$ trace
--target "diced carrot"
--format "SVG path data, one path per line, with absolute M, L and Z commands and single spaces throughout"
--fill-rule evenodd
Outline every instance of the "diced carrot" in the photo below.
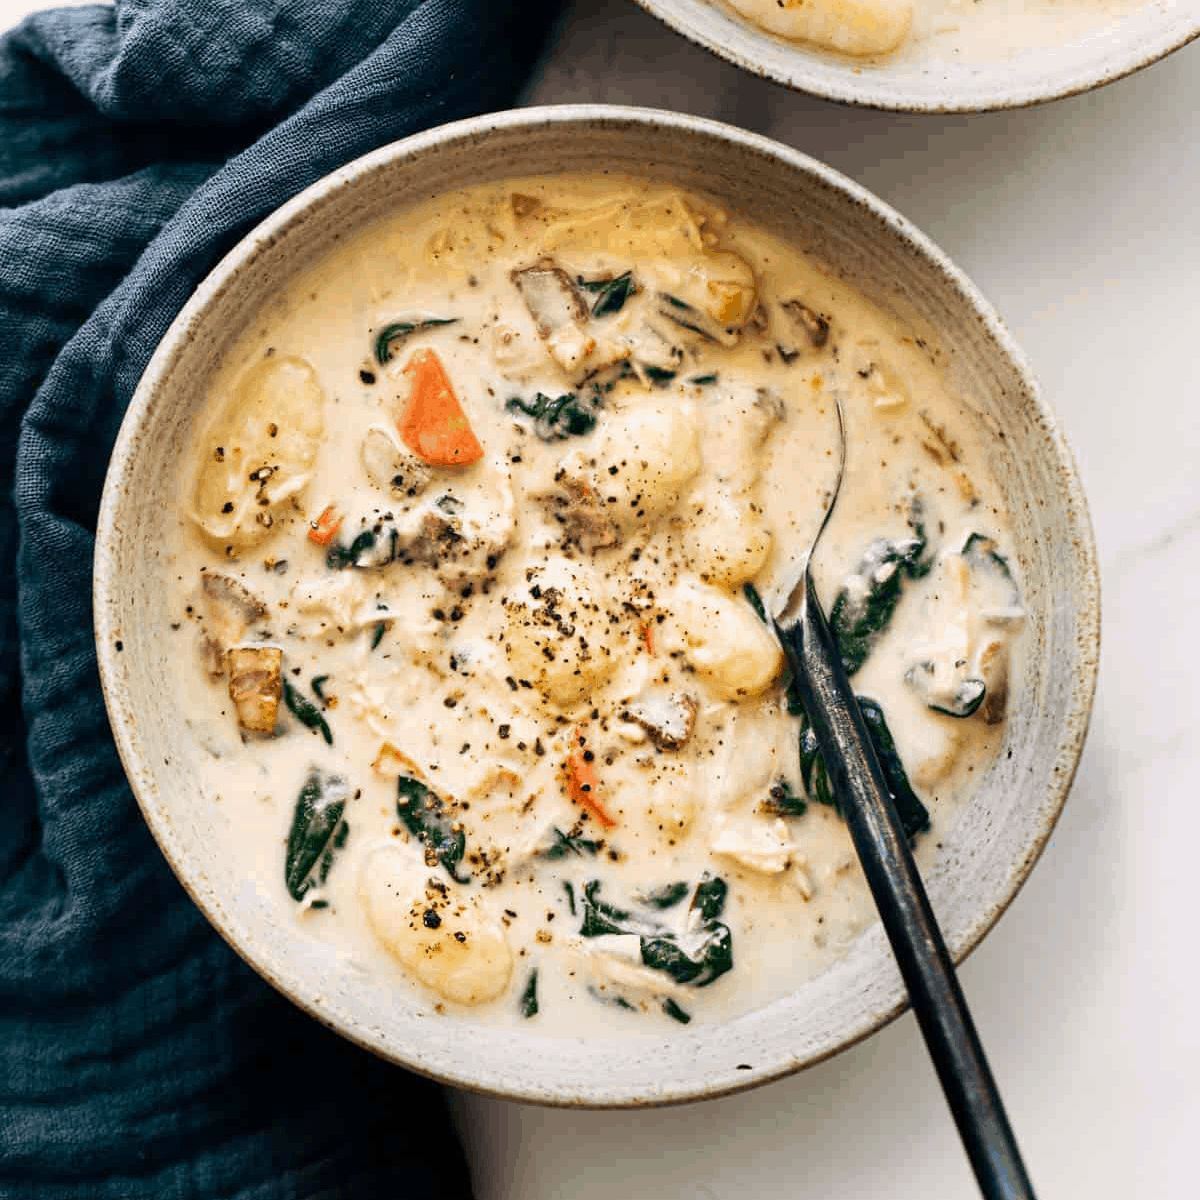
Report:
M 643 642 L 648 653 L 654 655 L 653 623 L 648 621 L 639 624 L 639 629 Z
M 371 764 L 376 773 L 387 778 L 395 778 L 405 773 L 418 777 L 424 776 L 416 762 L 392 743 L 385 740 L 381 745 L 375 760 Z
M 601 804 L 598 793 L 599 783 L 597 770 L 591 752 L 585 750 L 586 736 L 581 728 L 576 728 L 571 736 L 575 747 L 568 756 L 565 763 L 567 791 L 569 798 L 589 811 L 604 828 L 611 829 L 617 824 Z
M 309 524 L 308 538 L 320 546 L 326 546 L 332 541 L 345 518 L 336 506 L 331 504 L 325 508 L 317 519 Z
M 440 360 L 433 350 L 424 349 L 415 351 L 403 370 L 412 382 L 412 392 L 406 409 L 398 424 L 402 440 L 424 462 L 438 466 L 470 465 L 482 457 L 483 451 L 454 392 Z

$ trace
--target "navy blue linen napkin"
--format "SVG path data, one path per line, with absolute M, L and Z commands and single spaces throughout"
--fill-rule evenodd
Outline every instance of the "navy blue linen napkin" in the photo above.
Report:
M 0 40 L 0 751 L 0 1193 L 5 1198 L 341 1200 L 468 1196 L 470 1183 L 438 1089 L 345 1043 L 277 996 L 220 941 L 177 884 L 141 821 L 111 740 L 95 667 L 90 599 L 93 534 L 107 458 L 126 404 L 158 340 L 201 277 L 248 228 L 290 196 L 344 161 L 419 129 L 509 104 L 535 61 L 556 0 L 125 0 L 115 5 L 38 13 Z

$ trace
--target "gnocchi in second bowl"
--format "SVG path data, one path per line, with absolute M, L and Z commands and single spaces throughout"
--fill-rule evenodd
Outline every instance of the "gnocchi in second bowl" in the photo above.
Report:
M 950 391 L 928 337 L 869 304 L 819 261 L 701 196 L 629 177 L 527 178 L 461 190 L 397 213 L 300 272 L 249 325 L 213 382 L 194 436 L 166 555 L 180 693 L 195 697 L 190 721 L 211 755 L 205 787 L 225 808 L 242 871 L 311 936 L 439 1010 L 552 1031 L 656 1032 L 745 1012 L 793 989 L 846 950 L 874 918 L 871 904 L 768 620 L 822 514 L 834 466 L 833 396 L 846 408 L 850 451 L 842 500 L 822 546 L 817 578 L 907 829 L 925 862 L 1003 740 L 1010 675 L 1020 669 L 1022 593 L 1009 559 L 1009 521 L 969 399 Z

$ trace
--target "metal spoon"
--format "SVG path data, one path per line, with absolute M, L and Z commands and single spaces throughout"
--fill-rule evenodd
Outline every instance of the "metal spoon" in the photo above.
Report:
M 840 492 L 845 464 L 846 436 L 841 404 L 836 400 L 840 458 L 834 490 L 797 582 L 775 624 L 842 812 L 909 993 L 909 997 L 981 1191 L 986 1200 L 1032 1200 L 1034 1194 L 996 1086 L 869 737 L 809 572 L 812 555 L 827 525 Z

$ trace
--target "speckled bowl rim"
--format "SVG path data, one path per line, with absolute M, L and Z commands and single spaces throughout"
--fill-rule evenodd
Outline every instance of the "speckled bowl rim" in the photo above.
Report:
M 886 111 L 934 114 L 981 113 L 1032 107 L 1080 94 L 1120 80 L 1159 61 L 1200 36 L 1200 9 L 1191 24 L 1178 28 L 1166 20 L 1157 38 L 1131 43 L 1123 53 L 1103 57 L 1098 55 L 1093 69 L 1064 74 L 1051 82 L 1018 86 L 998 84 L 967 96 L 949 94 L 937 100 L 897 90 L 880 90 L 872 78 L 872 65 L 797 43 L 793 45 L 714 3 L 701 17 L 675 0 L 635 0 L 643 9 L 683 36 L 726 61 L 754 75 L 801 92 L 846 105 Z M 721 34 L 730 34 L 768 52 L 766 59 L 733 47 Z M 996 77 L 1003 76 L 1002 64 L 994 64 Z M 775 55 L 783 57 L 787 63 L 773 63 Z M 933 63 L 931 73 L 943 64 Z
M 892 1004 L 872 1012 L 850 1036 L 824 1050 L 758 1066 L 733 1078 L 695 1079 L 693 1085 L 645 1096 L 611 1083 L 582 1087 L 571 1097 L 550 1088 L 505 1089 L 483 1085 L 472 1076 L 469 1051 L 435 1068 L 395 1055 L 372 1030 L 345 1027 L 284 966 L 272 965 L 265 949 L 240 942 L 203 872 L 182 853 L 147 758 L 138 754 L 137 716 L 122 689 L 115 597 L 120 591 L 116 554 L 126 478 L 135 467 L 140 426 L 203 309 L 234 280 L 248 258 L 318 199 L 360 180 L 385 164 L 440 148 L 476 144 L 496 131 L 563 127 L 648 129 L 725 140 L 748 152 L 770 158 L 843 194 L 851 204 L 864 208 L 937 273 L 969 310 L 1016 370 L 1052 449 L 1063 502 L 1073 529 L 1080 671 L 1074 680 L 1037 833 L 1013 868 L 1005 894 L 950 947 L 954 961 L 961 962 L 989 931 L 1019 891 L 1045 847 L 1065 803 L 1086 737 L 1098 674 L 1100 601 L 1097 554 L 1086 501 L 1070 450 L 1020 348 L 981 293 L 929 238 L 872 193 L 829 167 L 780 143 L 716 121 L 666 111 L 602 105 L 572 105 L 509 111 L 448 124 L 380 148 L 341 167 L 295 196 L 254 228 L 207 275 L 167 331 L 138 384 L 117 437 L 106 479 L 97 523 L 93 592 L 98 668 L 111 726 L 126 774 L 150 830 L 184 889 L 218 932 L 257 973 L 315 1019 L 376 1054 L 439 1081 L 496 1097 L 565 1107 L 608 1108 L 652 1107 L 732 1094 L 783 1077 L 833 1056 L 887 1025 L 909 1007 L 901 986 Z

